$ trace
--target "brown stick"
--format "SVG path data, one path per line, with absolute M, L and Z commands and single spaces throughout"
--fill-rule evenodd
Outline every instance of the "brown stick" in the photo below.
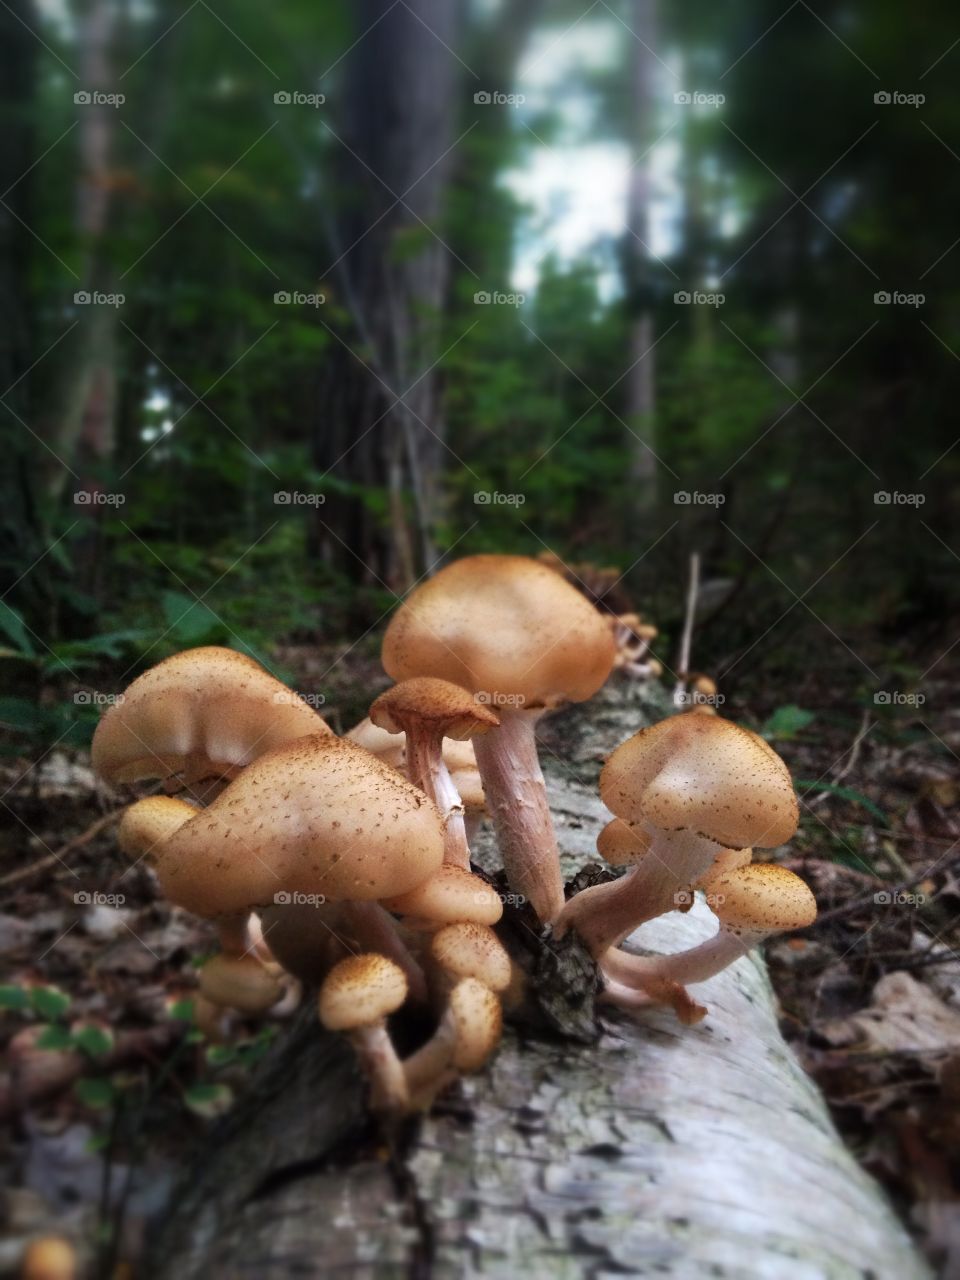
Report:
M 70 840 L 58 850 L 50 853 L 31 865 L 17 869 L 0 878 L 0 888 L 6 888 L 18 884 L 47 869 L 56 863 L 61 862 L 66 855 L 88 844 L 92 839 L 120 819 L 125 810 L 126 806 L 99 818 L 84 831 Z

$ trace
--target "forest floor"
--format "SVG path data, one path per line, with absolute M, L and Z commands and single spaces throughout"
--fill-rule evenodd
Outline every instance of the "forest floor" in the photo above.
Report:
M 279 1029 L 277 1022 L 236 1024 L 227 1040 L 215 1044 L 191 1026 L 196 967 L 214 950 L 212 930 L 162 902 L 144 865 L 131 869 L 114 844 L 115 823 L 134 792 L 106 793 L 95 785 L 86 751 L 53 749 L 5 758 L 0 775 L 9 825 L 0 840 L 0 969 L 0 1037 L 10 1069 L 0 1080 L 0 1116 L 8 1134 L 0 1156 L 6 1186 L 0 1248 L 0 1276 L 13 1274 L 25 1240 L 52 1228 L 99 1241 L 99 1274 L 135 1275 L 112 1265 L 117 1258 L 136 1259 L 143 1226 L 161 1206 L 184 1162 L 216 1116 L 228 1107 Z M 956 673 L 948 660 L 938 664 L 918 691 L 925 701 L 852 704 L 844 672 L 810 669 L 790 686 L 789 707 L 773 681 L 751 680 L 750 703 L 730 699 L 722 713 L 765 731 L 787 762 L 801 795 L 802 823 L 785 861 L 814 887 L 822 914 L 813 929 L 767 948 L 771 971 L 782 1005 L 784 1034 L 826 1094 L 839 1129 L 862 1163 L 886 1186 L 904 1220 L 937 1266 L 960 1257 L 960 887 L 959 710 L 950 705 Z M 332 647 L 286 646 L 277 655 L 301 688 L 326 687 L 325 717 L 338 732 L 356 722 L 385 681 L 372 647 L 361 647 L 342 659 Z

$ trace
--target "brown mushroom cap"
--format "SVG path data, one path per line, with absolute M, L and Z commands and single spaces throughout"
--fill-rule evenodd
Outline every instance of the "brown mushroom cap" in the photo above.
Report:
M 318 997 L 318 1011 L 321 1022 L 328 1030 L 349 1031 L 374 1025 L 401 1006 L 407 997 L 408 985 L 406 977 L 398 965 L 384 956 L 373 952 L 348 957 L 336 964 L 325 979 Z
M 449 995 L 449 1008 L 456 1030 L 456 1046 L 454 1052 L 454 1064 L 458 1070 L 468 1073 L 480 1070 L 499 1042 L 502 1032 L 502 1008 L 496 994 L 476 978 L 468 977 L 460 980 Z
M 446 680 L 425 676 L 403 680 L 379 696 L 370 707 L 370 719 L 372 724 L 392 734 L 404 733 L 414 724 L 428 728 L 441 737 L 457 740 L 466 740 L 499 726 L 499 718 L 463 688 Z
M 730 872 L 737 870 L 750 864 L 752 860 L 752 849 L 725 849 L 718 853 L 710 869 L 698 880 L 698 886 L 712 893 L 715 880 Z
M 443 969 L 458 979 L 468 977 L 476 978 L 493 991 L 502 992 L 510 985 L 512 973 L 511 958 L 491 928 L 480 924 L 469 922 L 455 922 L 437 931 L 431 942 L 431 955 Z
M 479 555 L 453 562 L 417 588 L 392 617 L 384 639 L 382 657 L 386 672 L 399 681 L 424 674 L 439 677 L 496 701 L 511 696 L 526 708 L 547 707 L 566 701 L 582 701 L 593 695 L 610 674 L 615 652 L 614 638 L 602 615 L 583 595 L 545 564 L 521 556 Z
M 354 743 L 330 735 L 299 739 L 260 758 L 241 773 L 207 809 L 201 811 L 166 841 L 159 873 L 162 889 L 172 901 L 197 915 L 214 917 L 280 901 L 278 894 L 322 895 L 328 901 L 380 899 L 408 892 L 439 869 L 443 856 L 443 828 L 435 806 L 400 774 Z
M 710 887 L 715 914 L 731 930 L 774 932 L 803 928 L 813 923 L 817 914 L 816 900 L 809 887 L 799 876 L 779 864 L 767 863 L 752 863 L 712 880 Z
M 252 1014 L 263 1013 L 277 1002 L 283 993 L 281 985 L 255 956 L 218 954 L 211 958 L 200 971 L 199 982 L 200 993 L 213 1004 Z
M 92 743 L 93 770 L 110 782 L 126 782 L 183 772 L 189 782 L 212 776 L 230 777 L 267 751 L 296 738 L 331 732 L 319 715 L 250 657 L 226 648 L 213 646 L 191 649 L 164 660 L 134 680 L 119 701 L 109 708 L 98 725 Z
M 118 843 L 123 853 L 132 859 L 147 856 L 185 823 L 197 815 L 198 809 L 180 798 L 158 795 L 144 798 L 131 805 L 123 815 L 117 833 Z
M 468 921 L 488 925 L 496 923 L 503 915 L 503 905 L 499 894 L 482 878 L 454 864 L 447 863 L 410 892 L 383 900 L 383 906 L 395 913 L 423 919 L 442 924 L 457 921 Z
M 773 847 L 790 839 L 798 824 L 798 807 L 790 776 L 782 760 L 757 736 L 720 717 L 684 715 L 672 717 L 638 733 L 614 751 L 601 773 L 600 790 L 606 806 L 632 824 L 645 822 L 664 830 L 689 830 L 728 848 Z
M 613 818 L 598 834 L 596 844 L 598 852 L 611 866 L 623 866 L 632 865 L 641 861 L 649 849 L 653 839 L 640 829 L 631 826 L 621 818 Z

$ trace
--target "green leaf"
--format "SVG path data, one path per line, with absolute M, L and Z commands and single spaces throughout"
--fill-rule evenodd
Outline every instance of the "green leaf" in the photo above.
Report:
M 161 598 L 163 614 L 171 636 L 177 643 L 190 647 L 223 639 L 227 634 L 227 629 L 211 608 L 201 601 L 178 592 L 168 591 L 163 593 Z
M 810 725 L 815 718 L 814 714 L 803 709 L 792 703 L 779 708 L 770 716 L 761 729 L 761 733 L 764 738 L 786 740 L 794 738 L 801 731 Z
M 206 1118 L 215 1118 L 229 1109 L 233 1101 L 233 1091 L 225 1084 L 195 1084 L 187 1090 L 183 1098 L 189 1110 Z
M 37 655 L 22 615 L 4 602 L 0 600 L 0 631 L 10 640 L 21 655 L 29 657 Z
M 57 1025 L 50 1025 L 43 1028 L 36 1041 L 37 1047 L 45 1050 L 64 1051 L 72 1047 L 72 1037 L 70 1031 L 65 1027 Z
M 22 987 L 12 985 L 0 985 L 0 1009 L 19 1011 L 27 1010 L 30 1006 L 28 991 Z
M 67 994 L 52 986 L 38 986 L 30 989 L 29 994 L 30 1005 L 35 1012 L 45 1019 L 54 1020 L 62 1018 L 70 1007 L 71 999 Z
M 216 1068 L 225 1066 L 236 1060 L 237 1056 L 237 1051 L 234 1047 L 227 1045 L 211 1045 L 206 1052 L 206 1059 L 209 1065 Z
M 83 1105 L 95 1110 L 104 1109 L 112 1104 L 114 1096 L 114 1088 L 109 1080 L 90 1077 L 81 1077 L 74 1083 L 74 1092 Z
M 837 796 L 862 807 L 886 826 L 887 818 L 883 812 L 870 798 L 853 788 L 816 781 L 797 781 L 795 785 L 802 791 L 813 793 L 820 792 Z
M 110 1053 L 114 1044 L 114 1037 L 105 1029 L 95 1025 L 86 1025 L 72 1034 L 72 1044 L 94 1059 L 103 1057 Z
M 27 699 L 4 695 L 0 700 L 0 723 L 20 732 L 32 735 L 42 732 L 49 722 L 45 709 Z
M 193 1023 L 195 1016 L 195 1011 L 194 1000 L 187 998 L 182 998 L 172 1003 L 169 1008 L 168 1015 L 171 1019 L 181 1021 Z

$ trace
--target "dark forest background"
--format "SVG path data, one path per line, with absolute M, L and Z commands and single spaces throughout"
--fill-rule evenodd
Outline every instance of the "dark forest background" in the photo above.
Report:
M 82 740 L 97 708 L 48 693 L 142 666 L 179 647 L 214 640 L 268 655 L 276 641 L 355 641 L 444 556 L 496 549 L 617 568 L 620 592 L 662 626 L 661 659 L 672 664 L 689 553 L 704 558 L 697 650 L 730 685 L 763 668 L 792 690 L 826 670 L 845 670 L 851 698 L 909 685 L 951 644 L 958 537 L 950 519 L 960 476 L 955 399 L 959 359 L 960 27 L 954 5 L 742 0 L 713 4 L 396 1 L 215 5 L 137 0 L 10 0 L 0 10 L 4 134 L 0 143 L 0 424 L 3 464 L 0 546 L 6 725 L 19 732 Z M 558 230 L 572 215 L 586 231 L 572 250 Z M 537 175 L 565 173 L 565 193 Z

